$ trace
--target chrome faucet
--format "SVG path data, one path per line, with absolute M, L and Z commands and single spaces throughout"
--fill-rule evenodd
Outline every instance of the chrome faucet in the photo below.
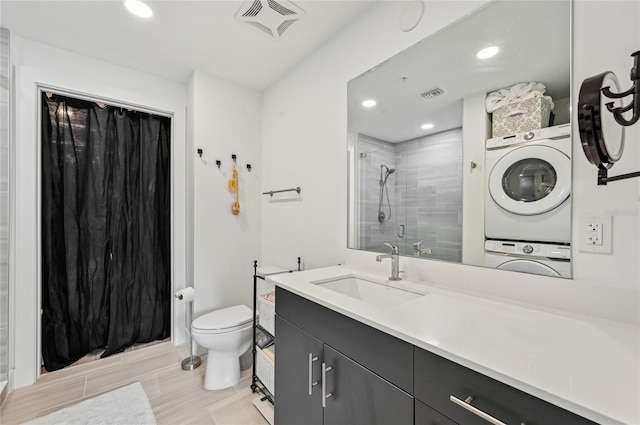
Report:
M 388 280 L 394 281 L 398 281 L 402 279 L 399 276 L 400 271 L 399 270 L 399 259 L 398 246 L 388 243 L 383 244 L 387 246 L 392 249 L 390 254 L 383 254 L 376 257 L 376 262 L 381 262 L 385 258 L 391 258 L 391 275 Z
M 421 257 L 423 253 L 429 255 L 433 254 L 432 253 L 430 248 L 428 248 L 422 249 L 421 246 L 425 241 L 426 240 L 421 240 L 413 244 L 413 247 L 414 257 Z

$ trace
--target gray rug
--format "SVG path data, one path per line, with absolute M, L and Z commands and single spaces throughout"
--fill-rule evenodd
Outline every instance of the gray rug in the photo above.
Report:
M 140 382 L 131 384 L 83 401 L 45 416 L 39 417 L 25 424 L 32 425 L 49 424 L 66 425 L 92 425 L 96 424 L 123 425 L 156 425 L 156 420 L 146 394 Z

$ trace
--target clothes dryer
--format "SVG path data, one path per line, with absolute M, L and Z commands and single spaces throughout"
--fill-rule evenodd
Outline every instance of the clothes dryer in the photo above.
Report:
M 566 245 L 561 245 L 506 241 L 498 240 L 485 240 L 485 266 L 503 270 L 523 272 L 547 276 L 571 278 L 570 250 L 570 246 Z
M 503 137 L 488 139 L 486 143 L 486 155 L 485 234 L 487 239 L 505 239 L 517 241 L 571 243 L 571 146 L 570 123 Z

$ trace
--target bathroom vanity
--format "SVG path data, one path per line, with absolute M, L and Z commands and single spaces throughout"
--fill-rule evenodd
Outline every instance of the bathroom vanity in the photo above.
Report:
M 275 369 L 275 421 L 277 425 L 298 424 L 517 424 L 561 424 L 565 425 L 638 423 L 637 400 L 637 327 L 590 318 L 562 315 L 447 291 L 427 284 L 407 281 L 385 282 L 381 277 L 343 267 L 331 267 L 270 278 L 276 285 L 276 338 L 278 346 Z M 389 293 L 386 307 L 379 297 L 368 298 L 367 284 L 381 287 Z M 413 294 L 408 299 L 395 297 L 398 291 Z

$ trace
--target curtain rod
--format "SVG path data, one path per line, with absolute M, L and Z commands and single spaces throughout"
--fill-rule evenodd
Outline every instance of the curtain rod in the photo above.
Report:
M 173 118 L 174 113 L 158 109 L 155 109 L 132 103 L 128 103 L 105 97 L 75 91 L 38 83 L 37 86 L 39 92 L 50 92 L 59 95 L 73 97 L 79 99 L 96 103 L 102 103 L 110 106 L 134 110 L 138 112 L 148 113 L 166 117 Z

